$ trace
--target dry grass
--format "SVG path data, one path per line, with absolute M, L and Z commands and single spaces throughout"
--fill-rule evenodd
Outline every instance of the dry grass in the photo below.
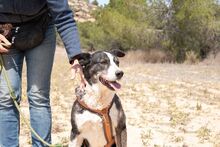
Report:
M 132 52 L 129 52 L 121 67 L 125 71 L 125 75 L 121 82 L 123 86 L 119 94 L 126 113 L 128 126 L 132 127 L 134 131 L 129 133 L 129 141 L 134 140 L 134 135 L 137 135 L 144 145 L 140 145 L 129 143 L 130 147 L 135 146 L 142 147 L 140 146 L 175 147 L 180 147 L 184 146 L 195 147 L 220 147 L 220 101 L 220 70 L 219 65 L 207 65 L 202 63 L 194 65 L 180 64 L 152 64 L 141 62 L 130 62 L 145 59 L 141 52 L 132 59 Z M 74 88 L 77 82 L 70 80 L 70 74 L 69 65 L 66 58 L 65 51 L 59 49 L 57 53 L 53 71 L 51 95 L 53 118 L 53 143 L 63 143 L 68 142 L 70 130 L 70 115 L 72 104 L 74 100 Z M 21 146 L 30 146 L 29 131 L 22 123 L 21 130 Z M 28 116 L 28 106 L 24 95 L 22 105 L 23 112 Z
M 220 53 L 219 53 L 216 55 L 215 55 L 211 53 L 212 54 L 209 54 L 208 58 L 203 61 L 202 64 L 211 65 L 220 65 Z
M 195 64 L 199 62 L 199 59 L 197 54 L 193 51 L 190 51 L 186 52 L 186 58 L 185 63 L 188 64 Z
M 211 133 L 210 129 L 209 129 L 205 126 L 202 127 L 197 130 L 198 135 L 197 135 L 201 140 L 201 142 L 204 142 L 204 140 L 209 140 L 211 135 L 210 133 Z
M 170 122 L 172 126 L 182 125 L 186 125 L 186 122 L 187 124 L 189 114 L 181 111 L 175 104 L 169 104 L 169 108 L 168 109 L 170 110 L 168 110 L 170 117 Z
M 154 50 L 145 51 L 141 50 L 132 50 L 127 52 L 126 55 L 125 59 L 124 59 L 126 63 L 130 64 L 130 63 L 134 64 L 132 63 L 147 63 L 145 62 L 152 63 L 159 63 L 170 62 L 172 61 L 171 57 L 170 57 L 165 53 L 163 51 L 154 49 Z

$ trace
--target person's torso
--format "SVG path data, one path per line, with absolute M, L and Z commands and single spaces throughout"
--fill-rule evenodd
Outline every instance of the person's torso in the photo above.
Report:
M 0 0 L 0 22 L 22 22 L 30 20 L 41 11 L 46 7 L 46 0 Z

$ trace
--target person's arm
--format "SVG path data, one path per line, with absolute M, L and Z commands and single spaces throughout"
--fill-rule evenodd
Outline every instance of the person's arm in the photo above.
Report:
M 84 87 L 85 85 L 85 81 L 83 77 L 82 67 L 80 65 L 77 58 L 80 53 L 81 53 L 80 42 L 79 38 L 78 31 L 75 20 L 74 19 L 72 10 L 69 8 L 68 1 L 66 0 L 47 0 L 47 4 L 49 8 L 54 21 L 56 27 L 59 33 L 64 44 L 68 55 L 69 61 L 72 65 L 72 71 L 73 69 L 72 76 L 74 79 L 77 72 L 80 74 L 81 80 L 81 87 Z
M 75 20 L 74 19 L 72 10 L 69 8 L 68 1 L 66 0 L 47 0 L 47 4 L 49 8 L 53 19 L 58 32 L 65 46 L 68 57 L 71 63 L 73 61 L 75 56 L 81 53 L 80 42 L 79 38 L 78 31 Z

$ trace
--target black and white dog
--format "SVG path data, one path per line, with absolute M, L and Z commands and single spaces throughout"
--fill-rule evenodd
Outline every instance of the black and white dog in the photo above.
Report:
M 115 144 L 110 146 L 123 147 L 127 147 L 127 134 L 125 113 L 124 113 L 119 97 L 115 93 L 116 90 L 120 89 L 121 85 L 117 81 L 121 79 L 123 75 L 123 71 L 119 67 L 119 61 L 118 57 L 124 57 L 125 55 L 122 51 L 118 50 L 113 50 L 108 52 L 100 51 L 93 53 L 94 54 L 84 53 L 80 54 L 78 57 L 79 62 L 83 69 L 83 73 L 87 82 L 88 82 L 86 86 L 83 90 L 79 88 L 76 89 L 76 94 L 85 105 L 92 109 L 101 110 L 111 105 L 109 112 L 111 123 L 112 136 L 114 136 Z M 102 121 L 102 117 L 86 109 L 76 100 L 73 106 L 71 116 L 71 122 L 72 126 L 71 135 L 69 146 L 72 147 L 79 147 L 83 146 L 96 147 L 106 147 L 107 142 L 106 135 L 103 130 L 104 130 L 103 122 Z

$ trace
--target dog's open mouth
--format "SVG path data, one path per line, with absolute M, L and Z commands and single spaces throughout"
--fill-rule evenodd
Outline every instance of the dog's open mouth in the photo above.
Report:
M 116 81 L 110 81 L 103 79 L 105 78 L 99 77 L 99 81 L 104 85 L 110 89 L 113 90 L 117 90 L 121 88 L 121 85 Z

